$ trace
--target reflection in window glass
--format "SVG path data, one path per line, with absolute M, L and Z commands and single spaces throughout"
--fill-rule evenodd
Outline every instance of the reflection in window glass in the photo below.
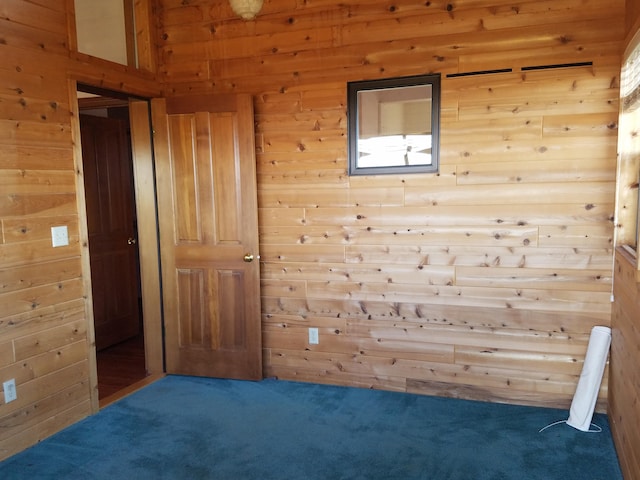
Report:
M 358 166 L 362 168 L 374 167 L 410 165 L 429 165 L 432 163 L 431 154 L 431 135 L 387 135 L 365 138 L 360 138 L 358 142 L 359 153 Z
M 624 211 L 618 211 L 618 222 L 625 226 L 625 233 L 619 243 L 629 244 L 637 250 L 640 225 L 639 193 L 638 185 L 640 174 L 640 138 L 637 134 L 640 129 L 640 39 L 637 34 L 633 42 L 634 46 L 627 54 L 622 67 L 620 92 L 621 96 L 621 112 L 619 126 L 619 150 L 621 166 L 619 173 L 618 183 L 623 186 L 619 203 L 624 204 Z

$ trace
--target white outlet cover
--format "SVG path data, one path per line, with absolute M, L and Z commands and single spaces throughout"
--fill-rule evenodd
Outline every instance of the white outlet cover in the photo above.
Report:
M 51 227 L 52 247 L 58 247 L 65 246 L 69 245 L 68 230 L 67 226 L 57 226 Z

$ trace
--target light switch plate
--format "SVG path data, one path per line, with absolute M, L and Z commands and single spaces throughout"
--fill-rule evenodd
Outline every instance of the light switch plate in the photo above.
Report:
M 318 328 L 311 327 L 313 328 L 309 328 L 309 344 L 318 344 L 319 342 Z
M 10 379 L 10 380 L 3 382 L 3 386 L 5 401 L 6 404 L 17 399 L 17 393 L 16 388 L 15 379 Z
M 67 226 L 57 226 L 51 227 L 52 247 L 58 247 L 65 246 L 69 245 L 68 230 Z

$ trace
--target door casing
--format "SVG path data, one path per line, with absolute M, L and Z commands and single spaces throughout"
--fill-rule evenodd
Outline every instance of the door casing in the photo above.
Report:
M 147 373 L 152 376 L 162 375 L 164 370 L 163 330 L 162 325 L 162 302 L 160 276 L 160 261 L 158 245 L 155 178 L 150 118 L 149 100 L 130 100 L 129 104 L 135 197 L 138 223 L 138 245 L 139 249 L 145 348 L 145 356 Z M 86 299 L 85 306 L 85 314 L 87 321 L 87 332 L 89 367 L 89 381 L 91 409 L 94 414 L 99 408 L 93 303 L 91 283 L 85 189 L 83 178 L 83 169 L 77 88 L 77 80 L 69 79 L 68 88 L 72 118 L 71 127 L 75 171 L 77 172 L 75 184 L 76 188 L 77 207 L 79 214 L 79 242 L 81 247 L 80 258 L 83 275 L 83 288 Z
M 151 102 L 147 100 L 130 100 L 129 104 L 135 198 L 138 224 L 138 236 L 145 345 L 145 356 L 147 372 L 152 376 L 162 376 L 165 371 L 163 313 L 163 302 L 161 284 L 161 260 L 159 247 L 156 181 L 155 173 L 151 119 Z M 73 154 L 77 174 L 76 179 L 77 204 L 79 215 L 79 230 L 84 288 L 86 299 L 87 337 L 89 346 L 89 379 L 91 408 L 95 414 L 99 409 L 93 304 L 91 284 L 87 221 L 85 205 L 86 200 L 84 187 L 80 128 L 76 80 L 70 79 L 68 84 L 72 122 Z M 259 378 L 262 374 L 256 374 L 254 378 Z

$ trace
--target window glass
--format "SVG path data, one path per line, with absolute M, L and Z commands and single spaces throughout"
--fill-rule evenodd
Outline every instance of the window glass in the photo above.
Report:
M 621 110 L 619 126 L 619 148 L 618 191 L 617 221 L 620 237 L 616 244 L 626 244 L 638 249 L 639 224 L 639 217 L 640 212 L 638 208 L 640 191 L 638 184 L 640 172 L 640 46 L 639 35 L 637 34 L 626 53 L 621 74 Z
M 125 65 L 136 66 L 135 57 L 135 50 L 133 30 L 133 0 L 74 0 L 78 52 Z

